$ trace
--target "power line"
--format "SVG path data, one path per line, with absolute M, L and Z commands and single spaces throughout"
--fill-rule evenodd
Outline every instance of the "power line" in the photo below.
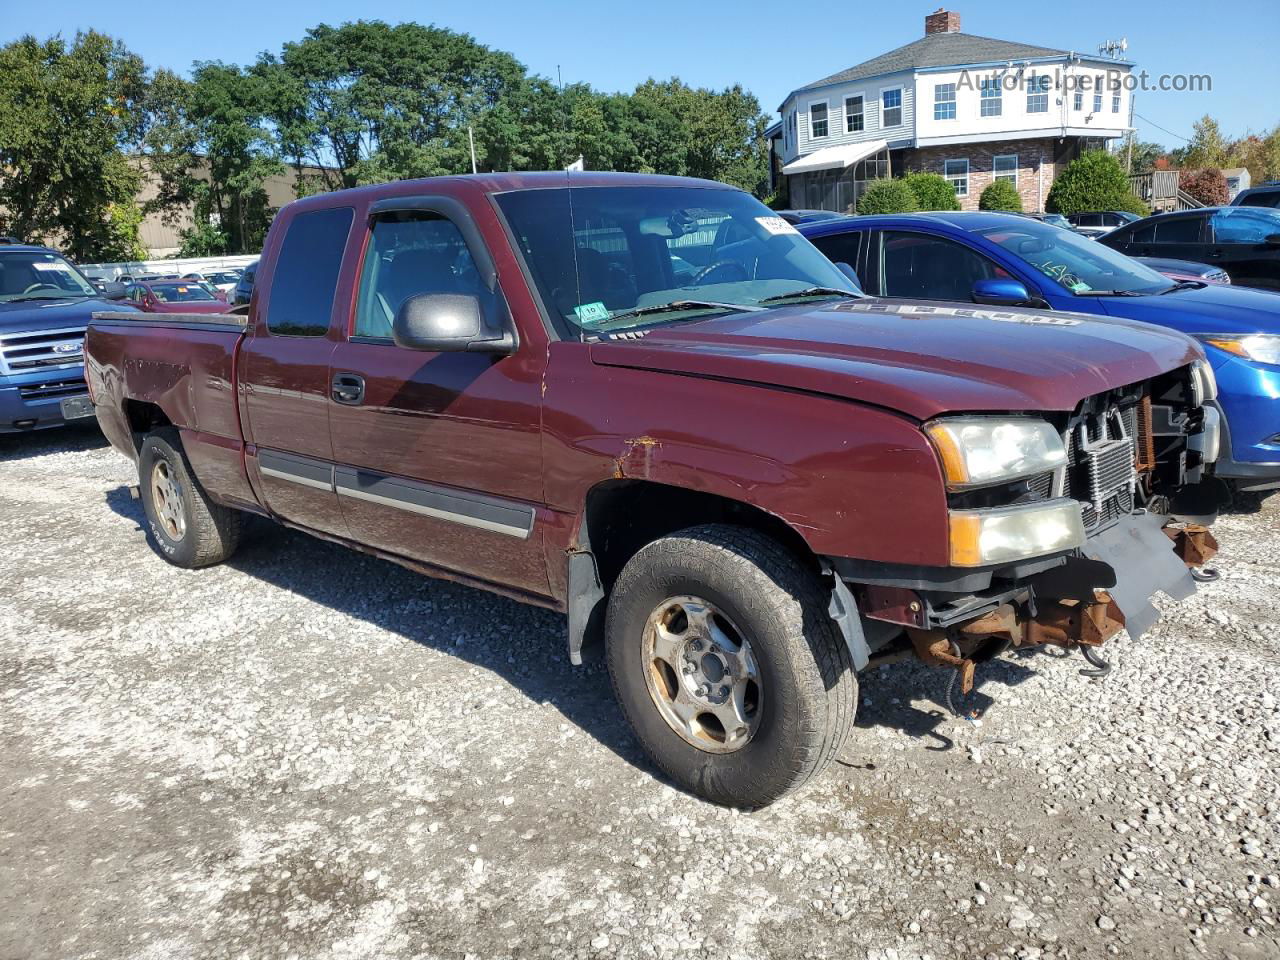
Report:
M 1134 114 L 1137 118 L 1169 135 L 1189 143 L 1193 141 L 1189 138 L 1183 136 L 1164 127 L 1135 112 Z

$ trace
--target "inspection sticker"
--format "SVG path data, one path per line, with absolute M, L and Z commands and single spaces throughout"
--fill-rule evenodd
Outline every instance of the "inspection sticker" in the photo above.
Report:
M 794 226 L 787 222 L 784 218 L 777 216 L 764 216 L 755 218 L 757 223 L 761 225 L 770 234 L 776 235 L 799 234 Z
M 601 323 L 610 319 L 611 314 L 607 307 L 599 301 L 574 306 L 574 312 L 579 322 L 584 325 L 591 325 Z

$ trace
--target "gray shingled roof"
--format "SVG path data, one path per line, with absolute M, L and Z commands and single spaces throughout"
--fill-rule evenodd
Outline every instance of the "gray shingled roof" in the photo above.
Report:
M 915 68 L 932 67 L 1066 55 L 1068 51 L 983 37 L 955 32 L 928 35 L 889 52 L 797 89 L 803 90 Z

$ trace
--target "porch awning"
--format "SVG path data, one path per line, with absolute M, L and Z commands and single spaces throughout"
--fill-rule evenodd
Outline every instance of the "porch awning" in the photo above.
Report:
M 824 148 L 799 158 L 784 166 L 781 173 L 788 175 L 813 171 L 832 169 L 842 169 L 867 158 L 887 148 L 887 140 L 880 139 Z

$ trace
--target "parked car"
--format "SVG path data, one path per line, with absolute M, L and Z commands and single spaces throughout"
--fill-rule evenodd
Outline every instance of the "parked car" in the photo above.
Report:
M 1231 206 L 1242 206 L 1272 208 L 1280 208 L 1280 181 L 1264 181 L 1257 186 L 1239 192 L 1231 201 Z
M 843 218 L 844 214 L 831 211 L 815 209 L 796 209 L 792 210 L 777 210 L 777 215 L 793 225 L 804 223 Z
M 193 272 L 186 274 L 183 278 L 202 281 L 217 290 L 230 296 L 238 282 L 241 274 L 228 269 L 226 270 L 216 270 L 201 272 Z
M 1075 230 L 1085 236 L 1093 238 L 1099 237 L 1118 227 L 1131 223 L 1140 219 L 1138 215 L 1125 211 L 1099 211 L 1074 213 L 1066 215 L 1067 220 Z
M 236 284 L 230 297 L 231 305 L 247 305 L 250 301 L 259 261 L 255 261 L 244 268 Z
M 1233 284 L 1273 290 L 1280 289 L 1280 210 L 1249 206 L 1203 208 L 1155 215 L 1114 231 L 1101 240 L 1106 245 L 1131 256 L 1154 256 L 1193 260 L 1219 266 L 1229 274 Z
M 1230 276 L 1220 267 L 1191 261 L 1154 257 L 1134 257 L 1133 259 L 1173 280 L 1180 281 L 1202 281 L 1208 283 L 1231 284 Z
M 800 228 L 828 257 L 854 265 L 868 293 L 895 298 L 967 301 L 1009 307 L 1032 305 L 1154 323 L 1193 335 L 1204 343 L 1218 380 L 1219 398 L 1212 403 L 1226 415 L 1223 454 L 1215 466 L 1216 475 L 1249 490 L 1280 486 L 1280 297 L 1238 287 L 1196 282 L 1175 282 L 1100 243 L 1020 217 L 976 212 L 860 217 L 846 222 L 808 225 Z
M 1021 215 L 1029 217 L 1054 226 L 1069 230 L 1076 230 L 1075 226 L 1063 215 L 1055 213 L 1024 213 Z
M 111 308 L 109 297 L 124 293 L 121 287 L 108 283 L 100 291 L 71 263 L 51 248 L 15 243 L 0 244 L 0 434 L 52 427 L 93 416 L 83 375 L 82 342 L 92 311 Z
M 89 378 L 100 422 L 115 447 L 136 462 L 149 535 L 161 556 L 180 567 L 201 567 L 231 556 L 244 512 L 262 514 L 410 566 L 568 613 L 569 659 L 581 663 L 584 640 L 603 624 L 605 655 L 623 712 L 656 765 L 677 782 L 713 801 L 758 808 L 799 787 L 830 761 L 853 728 L 857 670 L 908 649 L 960 670 L 966 689 L 976 660 L 1013 645 L 1094 643 L 1126 627 L 1135 636 L 1156 619 L 1151 593 L 1189 593 L 1188 539 L 1211 550 L 1206 531 L 1162 532 L 1163 519 L 1136 510 L 1135 491 L 1171 495 L 1203 470 L 1212 445 L 1211 382 L 1198 345 L 1172 330 L 1072 315 L 956 310 L 866 299 L 788 223 L 744 192 L 708 181 L 632 175 L 557 172 L 406 181 L 312 196 L 285 206 L 268 233 L 261 284 L 247 316 L 99 317 L 88 333 Z M 674 251 L 698 271 L 680 282 L 671 266 Z
M 216 291 L 201 282 L 190 280 L 162 280 L 160 281 L 136 282 L 128 287 L 126 299 L 139 310 L 149 313 L 198 313 L 221 314 L 227 309 L 227 303 Z

